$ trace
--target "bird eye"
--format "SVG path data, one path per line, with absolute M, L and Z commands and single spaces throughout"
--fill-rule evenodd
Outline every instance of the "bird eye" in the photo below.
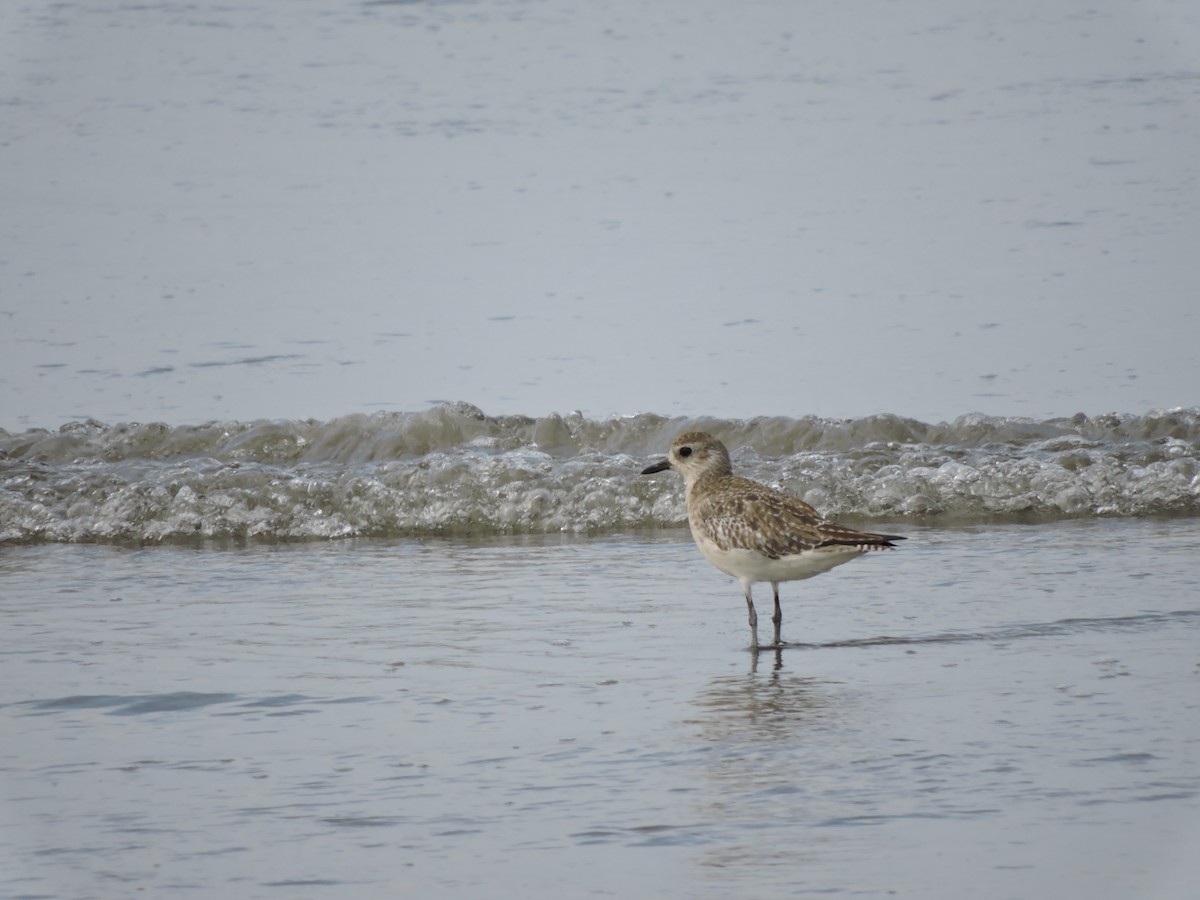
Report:
M 679 456 L 684 457 L 689 457 L 692 453 L 692 448 L 689 446 L 685 446 L 679 449 Z

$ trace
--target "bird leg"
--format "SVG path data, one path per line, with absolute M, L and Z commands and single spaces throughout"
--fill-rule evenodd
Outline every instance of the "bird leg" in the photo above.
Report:
M 779 598 L 778 582 L 772 582 L 771 585 L 773 590 L 774 600 L 774 610 L 772 620 L 774 627 L 774 645 L 777 649 L 782 646 L 781 635 L 782 613 Z
M 751 593 L 751 582 L 745 580 L 743 583 L 744 593 L 748 610 L 748 619 L 752 637 L 752 643 L 751 647 L 754 651 L 758 651 L 757 624 L 757 616 Z

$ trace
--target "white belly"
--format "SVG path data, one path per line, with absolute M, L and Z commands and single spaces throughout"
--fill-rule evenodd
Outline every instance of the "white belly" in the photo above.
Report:
M 769 558 L 755 551 L 742 549 L 723 550 L 710 541 L 697 536 L 696 543 L 709 562 L 721 571 L 740 580 L 755 582 L 779 582 L 799 580 L 809 578 L 856 558 L 864 552 L 853 547 L 837 546 L 816 549 L 775 559 Z

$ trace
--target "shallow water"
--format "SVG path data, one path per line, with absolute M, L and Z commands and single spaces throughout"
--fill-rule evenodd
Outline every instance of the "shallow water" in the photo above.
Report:
M 897 552 L 864 558 L 812 581 L 784 586 L 784 637 L 800 646 L 752 657 L 739 587 L 704 564 L 684 530 L 577 538 L 553 536 L 153 546 L 44 544 L 0 547 L 4 647 L 0 660 L 3 801 L 0 853 L 9 895 L 74 898 L 190 893 L 197 896 L 802 896 L 810 894 L 991 898 L 1057 896 L 1185 898 L 1200 876 L 1194 848 L 1200 835 L 1198 589 L 1194 558 L 1200 527 L 1191 517 L 936 529 L 892 522 L 911 538 Z

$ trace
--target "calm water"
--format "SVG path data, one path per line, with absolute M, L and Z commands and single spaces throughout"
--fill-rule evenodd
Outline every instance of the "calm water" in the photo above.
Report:
M 784 589 L 784 637 L 803 646 L 751 657 L 739 587 L 705 565 L 684 531 L 590 538 L 532 537 L 480 541 L 390 540 L 235 546 L 10 545 L 0 549 L 3 813 L 0 849 L 8 896 L 79 898 L 148 894 L 241 897 L 447 896 L 845 896 L 1187 898 L 1200 876 L 1195 850 L 1200 834 L 1199 604 L 1194 556 L 1200 533 L 1194 517 L 938 529 L 898 523 L 911 537 L 902 549 Z
M 731 4 L 717 0 L 581 4 L 565 0 L 140 2 L 67 2 L 0 8 L 0 428 L 56 427 L 68 420 L 195 422 L 337 416 L 465 399 L 492 414 L 586 414 L 908 416 L 934 422 L 973 412 L 1037 418 L 1196 405 L 1199 274 L 1193 246 L 1200 229 L 1200 22 L 1189 2 L 1012 1 L 997 7 L 948 0 Z

